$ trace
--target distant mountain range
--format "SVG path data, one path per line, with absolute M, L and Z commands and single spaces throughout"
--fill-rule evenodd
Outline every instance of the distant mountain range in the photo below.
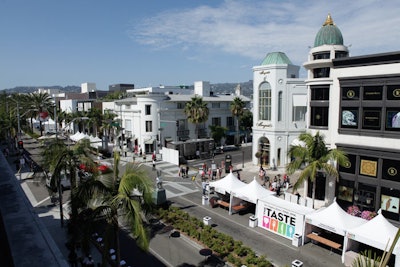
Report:
M 224 83 L 210 84 L 212 91 L 216 94 L 229 94 L 234 93 L 236 86 L 240 84 L 243 95 L 250 97 L 253 93 L 253 82 L 254 81 L 250 80 L 246 82 L 234 83 Z M 31 93 L 38 90 L 39 88 L 48 89 L 58 89 L 65 92 L 80 92 L 81 88 L 80 86 L 64 86 L 66 87 L 55 85 L 57 86 L 20 86 L 9 89 L 4 89 L 3 91 L 8 94 L 13 93 Z

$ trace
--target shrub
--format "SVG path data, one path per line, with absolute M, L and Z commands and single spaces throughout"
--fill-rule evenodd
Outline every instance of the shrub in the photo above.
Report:
M 211 249 L 223 259 L 229 261 L 232 265 L 240 267 L 245 264 L 249 266 L 269 267 L 273 265 L 263 256 L 258 258 L 255 253 L 251 248 L 244 246 L 242 242 L 234 240 L 232 237 L 217 231 L 209 225 L 204 225 L 203 221 L 191 216 L 187 213 L 176 207 L 171 207 L 167 210 L 159 209 L 157 215 L 163 220 L 169 223 L 175 228 L 186 234 L 192 238 L 203 243 L 207 247 Z

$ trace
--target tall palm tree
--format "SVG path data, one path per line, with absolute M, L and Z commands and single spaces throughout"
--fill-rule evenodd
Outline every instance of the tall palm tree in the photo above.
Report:
M 239 127 L 239 118 L 243 115 L 244 111 L 245 104 L 243 100 L 239 97 L 235 97 L 231 103 L 230 106 L 230 110 L 233 116 L 236 117 L 236 125 L 235 129 L 236 133 L 235 143 L 237 146 L 240 142 Z
M 98 129 L 101 125 L 103 117 L 103 115 L 100 109 L 96 108 L 92 108 L 88 113 L 89 120 L 89 124 L 91 125 L 93 135 L 96 136 L 98 135 Z
M 184 112 L 187 117 L 188 121 L 195 124 L 196 128 L 197 138 L 199 138 L 199 136 L 198 125 L 207 121 L 208 119 L 209 113 L 209 109 L 207 105 L 208 104 L 204 102 L 202 97 L 197 95 L 193 97 L 192 97 L 190 102 L 187 102 L 184 108 Z
M 89 140 L 84 139 L 80 141 L 73 146 L 65 146 L 64 141 L 56 139 L 55 141 L 46 146 L 42 153 L 42 166 L 46 166 L 46 171 L 51 173 L 51 182 L 50 180 L 51 187 L 58 188 L 59 192 L 60 203 L 61 225 L 63 225 L 62 193 L 60 184 L 59 184 L 62 173 L 66 173 L 71 182 L 71 193 L 77 185 L 77 179 L 76 175 L 80 164 L 83 164 L 92 170 L 97 168 L 90 155 L 90 149 L 89 151 L 90 144 Z M 71 218 L 76 218 L 77 212 L 77 208 L 72 205 L 71 208 L 72 214 Z
M 337 180 L 339 177 L 338 170 L 329 162 L 336 161 L 340 166 L 344 166 L 348 161 L 347 155 L 342 151 L 338 149 L 328 149 L 323 136 L 318 131 L 314 136 L 310 133 L 304 133 L 300 134 L 299 139 L 304 145 L 300 145 L 290 146 L 288 153 L 289 157 L 293 160 L 287 165 L 286 170 L 289 175 L 293 174 L 297 170 L 301 168 L 305 165 L 304 169 L 302 170 L 298 180 L 294 185 L 293 190 L 295 190 L 301 185 L 308 181 L 308 178 L 313 183 L 312 198 L 314 206 L 317 172 L 324 172 L 331 176 L 334 176 Z M 304 189 L 307 193 L 307 188 Z
M 106 232 L 112 232 L 111 237 L 105 235 L 105 247 L 107 252 L 110 247 L 112 240 L 116 251 L 116 263 L 119 267 L 120 260 L 119 227 L 122 224 L 127 226 L 136 240 L 138 246 L 147 251 L 149 244 L 149 240 L 148 233 L 143 223 L 145 213 L 150 211 L 153 203 L 152 198 L 153 187 L 147 174 L 140 169 L 138 165 L 129 165 L 122 177 L 119 177 L 119 164 L 120 158 L 119 153 L 114 153 L 114 171 L 112 175 L 106 175 L 100 176 L 96 179 L 89 179 L 80 185 L 76 190 L 76 198 L 80 203 L 80 210 L 92 215 L 92 221 L 106 221 Z
M 51 96 L 46 92 L 41 92 L 39 93 L 30 93 L 28 96 L 29 101 L 31 105 L 32 109 L 37 111 L 37 115 L 41 113 L 42 112 L 47 112 L 51 114 L 53 113 L 54 109 L 54 104 Z M 41 137 L 43 134 L 42 123 L 41 119 L 39 123 L 40 131 L 40 133 Z

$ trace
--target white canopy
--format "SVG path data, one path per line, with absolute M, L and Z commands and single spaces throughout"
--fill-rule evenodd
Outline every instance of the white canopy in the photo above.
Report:
M 307 214 L 306 217 L 306 223 L 316 226 L 337 234 L 344 236 L 347 230 L 358 226 L 362 224 L 366 223 L 366 220 L 359 217 L 353 216 L 344 211 L 338 204 L 334 201 L 331 205 L 325 208 L 322 208 L 313 213 Z
M 262 186 L 256 181 L 256 178 L 254 178 L 253 181 L 248 184 L 246 184 L 242 187 L 232 190 L 231 195 L 237 198 L 256 204 L 258 200 L 273 195 L 277 194 L 276 193 L 267 189 L 266 189 Z
M 354 228 L 349 229 L 347 233 L 346 238 L 351 239 L 364 244 L 377 248 L 381 250 L 389 249 L 398 230 L 398 228 L 391 224 L 382 214 L 379 214 L 372 219 L 364 224 Z M 400 258 L 400 241 L 398 241 L 393 252 L 395 254 L 399 255 Z
M 222 194 L 230 193 L 235 189 L 237 189 L 246 185 L 245 183 L 241 181 L 231 172 L 223 178 L 217 181 L 210 182 L 209 186 L 214 188 L 215 191 Z
M 76 141 L 79 135 L 80 137 L 81 133 L 79 131 L 74 134 L 69 136 L 70 139 L 74 141 Z
M 93 136 L 88 137 L 90 138 L 90 142 L 91 146 L 96 148 L 97 147 L 102 145 L 102 141 L 99 137 L 95 136 L 95 137 Z

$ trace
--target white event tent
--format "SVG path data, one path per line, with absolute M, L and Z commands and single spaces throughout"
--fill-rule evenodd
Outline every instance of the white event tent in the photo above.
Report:
M 306 236 L 313 231 L 318 231 L 314 228 L 317 227 L 345 237 L 347 230 L 365 224 L 367 220 L 349 214 L 340 207 L 337 203 L 335 198 L 333 203 L 326 208 L 322 208 L 313 213 L 307 214 L 305 218 L 305 231 L 304 236 Z M 341 257 L 344 257 L 344 249 Z
M 229 193 L 230 195 L 233 190 L 234 190 L 242 187 L 246 185 L 245 183 L 241 181 L 231 172 L 223 178 L 219 180 L 210 182 L 209 185 L 212 189 L 213 187 L 216 192 L 223 194 Z
M 325 208 L 322 208 L 313 213 L 307 214 L 305 220 L 309 227 L 306 226 L 306 235 L 312 232 L 312 226 L 318 227 L 342 236 L 345 236 L 347 230 L 358 226 L 367 222 L 367 220 L 349 214 L 340 207 L 335 200 L 332 204 Z
M 267 189 L 266 189 L 258 183 L 255 177 L 254 177 L 253 181 L 248 184 L 246 184 L 242 187 L 237 188 L 233 190 L 232 190 L 230 198 L 229 213 L 230 215 L 232 210 L 232 206 L 236 205 L 240 203 L 240 200 L 244 200 L 252 203 L 257 205 L 257 201 L 264 198 L 272 195 L 276 195 L 276 193 Z
M 392 244 L 395 236 L 398 230 L 398 228 L 393 225 L 379 212 L 377 213 L 379 214 L 369 221 L 357 227 L 349 228 L 345 237 L 343 249 L 344 253 L 348 250 L 350 250 L 357 245 L 356 242 L 362 243 L 381 250 L 388 250 Z M 400 267 L 400 241 L 398 241 L 393 252 L 395 256 L 395 267 Z M 342 255 L 342 262 L 344 262 L 344 255 Z

